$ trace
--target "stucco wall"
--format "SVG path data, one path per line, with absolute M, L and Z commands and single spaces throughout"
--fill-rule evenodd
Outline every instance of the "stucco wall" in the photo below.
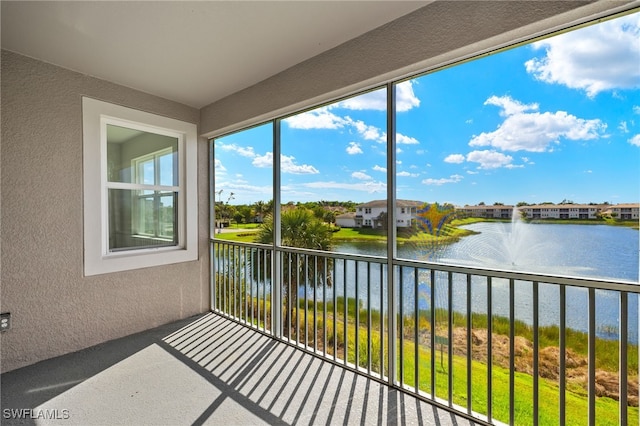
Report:
M 244 90 L 209 105 L 202 110 L 201 125 L 203 134 L 215 136 L 299 110 L 384 83 L 448 64 L 540 35 L 629 7 L 630 1 L 561 1 L 437 1 L 293 67 Z
M 12 314 L 12 329 L 0 334 L 0 354 L 3 372 L 209 310 L 209 268 L 207 241 L 208 166 L 206 141 L 201 139 L 198 153 L 199 223 L 199 261 L 89 277 L 83 277 L 82 95 L 198 124 L 198 110 L 9 52 L 3 50 L 1 66 L 1 207 L 0 310 Z

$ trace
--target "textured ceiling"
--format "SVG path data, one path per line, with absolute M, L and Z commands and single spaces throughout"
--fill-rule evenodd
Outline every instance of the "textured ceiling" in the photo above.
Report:
M 181 1 L 170 2 L 66 1 L 24 2 L 1 1 L 2 43 L 3 48 L 109 81 L 199 108 L 261 81 L 301 62 L 430 3 L 426 1 Z

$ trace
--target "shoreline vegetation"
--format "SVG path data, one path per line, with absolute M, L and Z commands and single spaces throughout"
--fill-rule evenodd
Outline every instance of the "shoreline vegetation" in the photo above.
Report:
M 469 218 L 452 220 L 449 224 L 445 225 L 440 235 L 436 236 L 426 232 L 419 232 L 409 229 L 398 228 L 397 241 L 402 244 L 411 243 L 425 244 L 431 241 L 441 245 L 453 244 L 466 236 L 477 234 L 477 232 L 461 228 L 461 226 L 484 222 L 510 223 L 512 219 Z M 386 234 L 384 230 L 369 228 L 334 228 L 332 240 L 338 242 L 386 242 Z M 524 223 L 539 224 L 578 225 L 596 225 L 619 226 L 640 230 L 640 225 L 639 221 L 612 219 L 608 218 L 599 220 L 563 219 L 523 220 Z M 260 224 L 237 224 L 224 229 L 222 233 L 216 230 L 215 238 L 223 240 L 246 242 L 254 242 L 255 237 L 259 230 Z
M 380 332 L 387 320 L 379 311 L 362 309 L 353 298 L 348 298 L 346 311 L 344 297 L 336 297 L 335 311 L 339 313 L 337 318 L 333 318 L 334 306 L 330 300 L 325 303 L 300 300 L 291 313 L 284 309 L 285 315 L 292 315 L 292 329 L 283 333 L 294 342 L 304 344 L 318 352 L 344 359 L 346 350 L 347 362 L 379 373 L 381 364 L 386 371 L 386 338 Z M 418 318 L 418 347 L 416 352 L 415 331 L 416 322 L 412 315 L 399 319 L 403 340 L 404 361 L 397 371 L 405 385 L 414 387 L 417 379 L 420 392 L 431 392 L 431 366 L 433 361 L 437 396 L 447 396 L 449 368 L 452 374 L 453 403 L 466 407 L 467 331 L 467 317 L 455 312 L 452 323 L 452 366 L 448 365 L 448 341 L 439 340 L 437 336 L 447 336 L 447 325 L 436 322 L 436 335 L 435 352 L 431 351 L 430 310 L 420 310 Z M 587 333 L 567 329 L 565 358 L 566 362 L 566 425 L 586 425 L 588 409 L 587 385 L 588 369 L 588 344 Z M 538 328 L 539 424 L 557 424 L 559 408 L 559 330 L 557 326 L 541 326 Z M 618 425 L 619 394 L 618 341 L 596 338 L 596 409 L 599 425 Z M 516 425 L 532 425 L 533 415 L 531 396 L 533 389 L 533 328 L 522 322 L 516 320 L 514 345 Z M 506 421 L 509 417 L 509 318 L 493 316 L 491 337 L 492 367 L 492 409 L 495 420 Z M 472 410 L 480 414 L 486 414 L 487 400 L 487 352 L 489 341 L 487 330 L 488 315 L 473 313 L 471 320 L 471 366 Z M 628 368 L 629 373 L 627 394 L 629 424 L 638 419 L 638 345 L 629 345 Z M 267 314 L 253 324 L 259 327 L 270 327 L 270 301 L 254 300 L 237 300 L 238 304 L 247 302 L 247 309 Z M 383 340 L 383 357 L 381 362 L 380 340 Z M 364 350 L 370 345 L 370 355 Z M 356 327 L 359 332 L 356 346 Z M 419 369 L 416 376 L 416 360 Z

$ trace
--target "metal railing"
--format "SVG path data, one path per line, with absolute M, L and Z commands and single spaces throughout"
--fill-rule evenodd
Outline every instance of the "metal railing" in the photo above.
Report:
M 213 310 L 333 362 L 485 423 L 534 424 L 638 424 L 638 286 L 631 283 L 493 270 L 370 256 L 287 248 L 212 240 Z M 273 282 L 275 264 L 279 270 L 280 283 Z M 281 297 L 272 299 L 272 291 L 280 292 Z M 277 307 L 271 300 L 281 301 Z

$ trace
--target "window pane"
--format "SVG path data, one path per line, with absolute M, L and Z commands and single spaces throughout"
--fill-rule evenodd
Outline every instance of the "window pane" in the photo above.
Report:
M 134 183 L 155 185 L 178 186 L 177 167 L 178 138 L 107 124 L 107 167 L 108 173 L 107 177 L 109 182 Z
M 386 201 L 386 172 L 387 168 L 386 141 L 386 89 L 379 89 L 290 117 L 282 121 L 281 140 L 281 157 L 282 241 L 283 245 L 324 250 L 359 252 L 372 248 L 385 254 L 386 229 L 387 212 Z M 316 230 L 324 226 L 330 230 L 328 241 L 300 228 L 296 223 L 308 223 L 303 211 L 309 212 L 314 220 Z M 361 244 L 355 240 L 369 241 Z M 307 237 L 299 238 L 303 233 Z
M 177 192 L 143 191 L 116 189 L 109 189 L 109 251 L 115 251 L 129 249 L 169 246 L 176 246 L 178 240 L 175 228 L 177 217 Z
M 502 269 L 638 281 L 638 231 L 638 206 L 640 158 L 639 82 L 638 13 L 580 29 L 425 75 L 397 86 L 397 130 L 407 138 L 398 138 L 397 197 L 425 202 L 416 217 L 421 237 L 399 247 L 399 256 Z M 408 87 L 417 100 L 412 108 L 405 108 Z
M 159 185 L 170 186 L 177 185 L 177 179 L 173 180 L 175 175 L 177 178 L 177 173 L 174 173 L 174 169 L 176 169 L 177 163 L 177 152 L 165 152 L 159 156 L 158 161 Z
M 223 231 L 231 227 L 242 231 L 246 235 L 257 232 L 257 227 L 265 221 L 272 213 L 273 201 L 273 125 L 270 123 L 235 133 L 216 139 L 214 144 L 215 177 L 214 198 L 213 202 L 215 219 L 211 232 L 220 237 Z
M 138 163 L 137 177 L 136 181 L 139 183 L 151 185 L 155 185 L 155 174 L 154 159 L 153 157 L 145 161 L 142 161 Z

